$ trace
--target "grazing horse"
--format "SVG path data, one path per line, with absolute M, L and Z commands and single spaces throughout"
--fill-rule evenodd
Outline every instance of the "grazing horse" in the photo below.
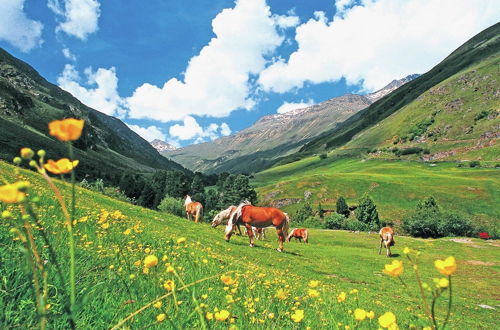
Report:
M 184 206 L 185 204 L 186 215 L 188 220 L 191 220 L 191 217 L 194 216 L 195 222 L 196 224 L 202 218 L 203 214 L 203 207 L 201 203 L 192 201 L 190 196 L 188 195 L 187 194 L 185 201 Z
M 381 254 L 382 245 L 384 244 L 387 250 L 387 257 L 391 256 L 390 246 L 394 246 L 395 245 L 394 236 L 394 232 L 392 228 L 390 227 L 383 227 L 379 232 L 380 239 L 380 243 L 379 254 Z
M 283 252 L 283 243 L 288 233 L 290 219 L 288 215 L 277 208 L 252 206 L 250 203 L 246 202 L 239 205 L 234 213 L 231 215 L 225 230 L 225 240 L 229 242 L 234 226 L 238 224 L 243 224 L 247 230 L 247 233 L 249 237 L 250 247 L 254 247 L 252 226 L 258 228 L 265 228 L 271 226 L 275 226 L 279 240 L 279 246 L 278 251 Z
M 214 228 L 221 224 L 223 220 L 228 219 L 229 219 L 232 214 L 236 211 L 237 207 L 233 205 L 230 206 L 216 215 L 215 215 L 212 221 L 211 226 Z M 238 229 L 239 235 L 242 235 L 241 229 L 239 225 L 239 224 L 235 227 Z
M 287 239 L 288 242 L 293 238 L 302 242 L 302 238 L 306 244 L 307 242 L 308 244 L 308 230 L 306 229 L 302 229 L 296 228 L 292 230 L 288 236 Z

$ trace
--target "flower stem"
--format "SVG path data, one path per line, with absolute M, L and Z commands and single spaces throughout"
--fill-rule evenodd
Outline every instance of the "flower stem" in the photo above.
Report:
M 443 328 L 444 330 L 447 323 L 451 312 L 452 302 L 452 286 L 451 275 L 448 276 L 449 284 L 449 294 L 448 309 L 447 314 L 445 320 L 443 324 Z
M 70 296 L 71 310 L 73 314 L 76 302 L 76 295 L 75 272 L 75 247 L 73 231 L 73 224 L 75 213 L 75 172 L 74 168 L 71 172 L 72 196 L 72 200 L 70 217 L 68 226 L 67 226 L 69 234 L 70 262 Z M 71 142 L 68 143 L 70 160 L 73 161 L 73 148 Z

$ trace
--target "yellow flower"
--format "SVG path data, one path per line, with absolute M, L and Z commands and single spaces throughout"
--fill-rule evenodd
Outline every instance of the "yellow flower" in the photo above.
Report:
M 158 309 L 161 308 L 162 304 L 162 303 L 163 302 L 159 301 L 155 303 L 154 302 L 153 307 Z
M 135 278 L 135 274 L 130 274 L 129 277 L 129 279 L 134 279 Z
M 226 285 L 231 285 L 235 283 L 236 281 L 236 280 L 227 275 L 222 275 L 220 279 L 221 279 L 222 282 Z
M 354 310 L 354 316 L 357 321 L 361 321 L 365 319 L 367 316 L 367 312 L 365 310 L 357 308 L 357 309 Z
M 143 273 L 147 275 L 148 273 L 149 275 L 149 268 L 145 267 L 143 269 Z
M 394 277 L 396 277 L 400 276 L 403 271 L 403 262 L 399 260 L 395 260 L 390 264 L 386 264 L 384 269 L 383 272 Z
M 80 120 L 72 118 L 67 118 L 69 119 L 59 120 L 53 121 L 49 123 L 49 135 L 54 136 L 61 141 L 73 141 L 78 139 L 81 135 L 83 128 L 84 124 L 84 120 Z
M 378 318 L 379 324 L 382 328 L 393 328 L 396 324 L 396 319 L 395 315 L 391 312 L 387 312 Z
M 171 280 L 168 280 L 164 282 L 163 287 L 168 291 L 173 291 L 175 287 L 175 283 Z
M 208 295 L 207 294 L 203 294 L 201 297 L 204 299 L 207 299 L 208 297 Z
M 134 266 L 138 267 L 139 265 L 140 267 L 141 261 L 142 260 L 138 260 L 134 262 Z
M 67 158 L 63 158 L 56 161 L 49 159 L 48 161 L 44 166 L 46 170 L 54 174 L 65 174 L 69 173 L 78 165 L 79 161 L 77 160 L 71 161 Z
M 276 293 L 275 297 L 281 300 L 282 300 L 286 299 L 288 294 L 287 293 L 286 291 L 282 289 L 278 289 Z
M 320 282 L 321 281 L 315 280 L 311 280 L 308 285 L 309 285 L 310 288 L 315 288 L 319 286 Z
M 346 294 L 345 292 L 341 292 L 337 297 L 337 301 L 340 303 L 345 301 L 346 299 Z
M 0 186 L 0 201 L 6 203 L 16 203 L 21 202 L 25 199 L 26 195 L 23 191 L 31 184 L 25 181 L 21 181 L 16 183 Z
M 212 320 L 214 316 L 213 313 L 209 312 L 207 312 L 205 316 L 207 320 Z
M 432 330 L 432 328 L 428 326 L 427 326 L 422 329 L 424 330 Z
M 20 149 L 20 154 L 22 158 L 27 159 L 31 159 L 34 155 L 34 151 L 30 148 L 25 148 L 27 147 Z
M 268 316 L 269 319 L 273 319 L 275 316 L 275 314 L 273 313 L 269 313 Z
M 131 233 L 131 229 L 129 229 L 131 228 L 127 229 L 122 233 L 125 235 L 130 235 Z
M 105 223 L 100 226 L 104 229 L 108 229 L 110 225 L 109 223 Z
M 372 311 L 366 313 L 366 317 L 371 320 L 372 319 L 375 317 L 375 313 Z
M 352 289 L 350 292 L 350 294 L 355 294 L 359 292 L 357 289 Z
M 308 291 L 308 295 L 313 298 L 319 297 L 320 294 L 319 293 L 316 289 L 309 289 Z
M 178 239 L 177 240 L 177 244 L 181 244 L 185 242 L 186 242 L 186 238 L 182 237 Z
M 165 320 L 166 316 L 166 314 L 162 313 L 163 314 L 158 314 L 156 318 L 157 322 L 163 322 Z
M 224 321 L 229 318 L 230 314 L 227 310 L 222 310 L 220 311 L 215 313 L 215 319 L 218 321 Z
M 156 266 L 158 262 L 158 258 L 154 255 L 148 255 L 144 260 L 143 262 L 145 267 L 150 268 Z
M 410 248 L 406 247 L 403 249 L 403 253 L 405 254 L 409 254 L 411 252 Z
M 447 288 L 449 285 L 449 280 L 446 278 L 443 278 L 439 279 L 439 280 L 437 284 L 438 287 L 443 288 Z
M 167 265 L 166 272 L 171 273 L 172 273 L 176 270 L 171 266 L 169 265 L 168 267 Z
M 446 275 L 448 276 L 453 274 L 456 270 L 456 261 L 454 257 L 450 256 L 443 261 L 443 260 L 436 260 L 434 264 L 436 268 L 441 274 Z
M 304 317 L 304 310 L 300 310 L 298 309 L 296 310 L 295 310 L 294 314 L 291 315 L 292 320 L 296 323 L 298 323 L 302 321 Z

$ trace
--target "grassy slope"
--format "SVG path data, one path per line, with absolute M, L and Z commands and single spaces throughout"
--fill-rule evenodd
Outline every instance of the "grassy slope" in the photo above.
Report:
M 204 224 L 195 224 L 179 218 L 119 202 L 83 189 L 78 189 L 78 218 L 88 216 L 87 221 L 78 221 L 77 279 L 78 299 L 84 302 L 78 311 L 79 328 L 107 328 L 144 304 L 165 293 L 160 284 L 172 275 L 165 272 L 163 261 L 147 275 L 142 274 L 141 267 L 134 266 L 134 262 L 145 257 L 144 249 L 148 248 L 159 257 L 165 254 L 187 283 L 231 270 L 240 271 L 238 290 L 232 295 L 236 302 L 228 305 L 222 283 L 216 279 L 195 285 L 192 294 L 205 304 L 204 311 L 224 308 L 231 311 L 239 328 L 294 328 L 289 315 L 297 298 L 306 316 L 300 326 L 336 328 L 337 322 L 354 326 L 353 318 L 347 311 L 359 307 L 375 311 L 377 317 L 388 310 L 395 312 L 400 325 L 405 328 L 410 324 L 425 325 L 424 321 L 411 315 L 419 314 L 417 292 L 408 266 L 403 276 L 411 289 L 408 294 L 398 282 L 380 273 L 388 258 L 376 255 L 377 238 L 375 234 L 312 230 L 310 245 L 289 243 L 285 245 L 286 253 L 280 254 L 274 250 L 276 244 L 274 233 L 270 232 L 266 241 L 257 243 L 257 248 L 250 249 L 245 238 L 236 237 L 228 244 L 223 242 L 221 230 L 215 230 Z M 397 244 L 393 251 L 399 259 L 403 247 L 408 246 L 422 250 L 420 269 L 425 280 L 430 283 L 438 274 L 432 265 L 433 260 L 453 254 L 458 260 L 458 270 L 454 278 L 455 302 L 451 326 L 458 329 L 478 328 L 491 329 L 497 327 L 496 312 L 479 308 L 477 304 L 497 305 L 500 256 L 498 242 L 485 242 L 474 239 L 472 244 L 453 243 L 447 239 L 425 240 L 397 237 Z M 24 257 L 18 241 L 12 241 L 8 223 L 0 223 L 0 276 L 0 323 L 3 327 L 34 326 L 32 294 L 28 278 L 24 274 Z M 56 203 L 36 174 L 22 171 L 22 176 L 34 184 L 34 190 L 41 198 L 39 213 L 43 215 L 44 229 L 50 236 L 59 256 L 67 270 L 67 236 Z M 184 302 L 176 309 L 171 298 L 163 302 L 162 311 L 150 308 L 135 318 L 131 326 L 141 328 L 154 324 L 155 316 L 164 311 L 178 328 L 200 327 L 191 295 L 184 291 L 177 294 L 177 299 Z M 321 281 L 320 298 L 307 298 L 307 282 L 313 279 Z M 111 225 L 106 230 L 97 221 L 102 209 L 111 212 L 118 210 L 125 216 L 111 216 L 105 221 Z M 346 303 L 338 304 L 335 295 L 355 288 L 359 290 L 359 299 L 349 293 Z M 0 162 L 0 172 L 11 181 L 14 179 L 12 166 Z M 278 288 L 284 288 L 291 295 L 282 301 L 274 297 Z M 51 313 L 60 313 L 61 307 L 57 299 L 51 298 Z M 64 324 L 61 317 L 50 320 L 50 328 L 61 328 Z M 227 324 L 211 321 L 209 325 L 215 328 L 227 328 Z M 186 244 L 175 244 L 178 237 L 187 237 Z M 255 299 L 252 307 L 244 306 L 244 300 Z M 53 269 L 49 267 L 50 283 L 54 285 Z M 63 184 L 59 184 L 67 197 L 70 192 Z M 265 316 L 273 311 L 277 316 L 272 320 Z M 122 234 L 128 228 L 134 228 L 131 235 Z M 365 320 L 360 328 L 368 328 L 369 324 Z M 209 295 L 206 300 L 202 298 L 203 293 Z M 167 322 L 157 328 L 169 326 Z M 129 274 L 137 275 L 131 280 Z M 343 167 L 350 167 L 347 161 Z M 378 327 L 373 322 L 371 328 Z
M 429 149 L 432 157 L 449 160 L 460 159 L 476 160 L 500 162 L 498 145 L 495 143 L 500 126 L 500 117 L 498 113 L 500 106 L 500 98 L 498 94 L 500 89 L 500 54 L 456 74 L 422 94 L 419 98 L 382 121 L 357 135 L 343 147 L 339 148 L 338 153 L 345 153 L 352 149 L 356 150 L 378 148 L 390 148 L 395 147 L 404 148 L 416 146 Z M 393 144 L 397 137 L 409 136 L 411 128 L 423 121 L 434 117 L 434 123 L 428 127 L 426 133 L 422 136 L 425 140 Z M 476 116 L 483 111 L 489 112 L 489 116 L 475 121 Z M 396 157 L 391 153 L 384 152 L 377 157 Z M 455 154 L 438 154 L 449 150 L 454 150 Z M 483 138 L 489 134 L 490 138 Z
M 399 161 L 347 159 L 336 160 L 332 157 L 321 161 L 318 157 L 311 157 L 300 161 L 270 169 L 257 174 L 254 181 L 262 203 L 288 198 L 304 198 L 304 191 L 313 192 L 311 199 L 312 205 L 321 202 L 326 209 L 334 209 L 338 196 L 344 196 L 349 204 L 356 204 L 363 193 L 368 191 L 376 203 L 380 215 L 383 220 L 398 222 L 409 210 L 413 210 L 418 200 L 430 195 L 434 196 L 443 208 L 457 210 L 473 215 L 476 221 L 497 224 L 500 217 L 500 196 L 498 189 L 500 182 L 500 169 L 484 169 L 458 168 L 453 163 L 441 163 L 433 167 L 423 163 Z M 301 203 L 285 207 L 285 209 L 293 213 Z

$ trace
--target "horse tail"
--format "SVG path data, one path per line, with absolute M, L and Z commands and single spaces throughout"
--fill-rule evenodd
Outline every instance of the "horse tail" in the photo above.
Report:
M 285 217 L 285 221 L 282 227 L 283 235 L 288 238 L 289 235 L 288 232 L 290 228 L 290 219 L 288 214 L 286 213 L 284 213 Z
M 395 244 L 394 238 L 392 233 L 388 233 L 388 236 L 389 246 L 394 246 Z
M 200 203 L 197 208 L 197 211 L 196 216 L 198 220 L 196 221 L 199 221 L 203 219 L 203 207 Z

